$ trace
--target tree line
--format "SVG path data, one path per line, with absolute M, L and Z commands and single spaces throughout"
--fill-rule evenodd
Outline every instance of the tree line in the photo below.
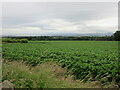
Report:
M 13 39 L 9 38 L 2 38 L 2 42 L 5 43 L 28 43 L 28 40 L 26 39 L 17 39 L 13 38 L 15 39 L 11 38 Z
M 8 37 L 6 38 L 17 39 L 25 39 L 31 41 L 36 41 L 49 40 L 80 40 L 93 41 L 120 41 L 120 31 L 116 31 L 112 36 L 31 36 L 17 37 Z
M 26 36 L 28 37 L 9 37 L 7 38 L 16 39 L 26 39 L 30 41 L 37 41 L 41 40 L 39 41 L 44 40 L 86 40 L 90 41 L 94 40 L 99 41 L 113 41 L 114 39 L 114 37 L 112 36 L 84 36 L 80 37 L 76 36 L 68 36 L 70 37 L 62 36 L 28 36 L 30 37 Z

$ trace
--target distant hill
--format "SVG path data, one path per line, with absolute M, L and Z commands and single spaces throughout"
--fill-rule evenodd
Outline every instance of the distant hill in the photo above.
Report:
M 1 37 L 14 37 L 19 36 L 17 37 L 22 36 L 112 36 L 114 34 L 110 32 L 107 33 L 80 33 L 82 34 L 78 33 L 66 33 L 54 34 L 56 33 L 52 34 L 48 34 L 44 35 L 39 34 L 35 35 L 34 34 L 32 35 L 10 35 L 6 36 L 8 35 L 5 36 L 5 35 Z

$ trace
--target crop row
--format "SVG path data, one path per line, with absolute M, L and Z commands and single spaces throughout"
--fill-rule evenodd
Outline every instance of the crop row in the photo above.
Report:
M 120 79 L 118 66 L 120 65 L 118 61 L 118 50 L 117 43 L 115 42 L 83 42 L 75 41 L 77 42 L 72 41 L 68 42 L 63 41 L 57 42 L 49 42 L 45 41 L 47 42 L 32 42 L 24 44 L 20 43 L 8 44 L 4 44 L 3 47 L 3 58 L 10 60 L 20 60 L 24 61 L 29 64 L 34 66 L 43 62 L 49 61 L 53 61 L 57 63 L 62 67 L 66 67 L 68 70 L 72 72 L 76 79 L 80 79 L 84 81 L 93 80 L 98 80 L 102 82 L 103 83 L 113 83 L 118 84 L 120 83 L 119 80 Z

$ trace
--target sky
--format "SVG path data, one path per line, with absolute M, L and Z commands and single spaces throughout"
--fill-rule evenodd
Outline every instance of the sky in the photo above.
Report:
M 113 33 L 117 30 L 118 26 L 118 3 L 116 2 L 6 2 L 2 3 L 2 15 L 1 14 L 0 16 L 2 16 L 2 34 L 4 36 L 26 36 L 31 35 L 29 36 L 36 35 L 59 35 L 76 34 L 95 33 Z

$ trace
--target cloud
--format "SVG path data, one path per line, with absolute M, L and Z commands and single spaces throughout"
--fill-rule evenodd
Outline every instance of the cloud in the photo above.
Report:
M 77 25 L 73 22 L 67 21 L 63 19 L 46 19 L 48 20 L 44 20 L 39 23 L 42 25 L 43 25 L 44 29 L 48 30 L 46 29 L 50 30 L 48 29 L 52 30 L 64 32 L 71 32 L 79 30 L 77 29 L 82 25 L 77 26 L 79 25 Z
M 117 17 L 115 18 L 109 18 L 97 20 L 88 21 L 86 26 L 90 26 L 103 27 L 117 27 L 118 23 L 117 20 L 119 19 Z
M 118 27 L 117 21 L 118 17 L 117 19 L 118 12 L 117 14 L 117 3 L 109 3 L 111 2 L 104 3 L 106 2 L 100 3 L 101 2 L 88 3 L 78 2 L 80 3 L 74 2 L 63 2 L 57 3 L 53 2 L 49 3 L 47 2 L 41 3 L 37 3 L 33 2 L 29 3 L 21 2 L 23 3 L 17 3 L 13 2 L 15 3 L 3 3 L 3 35 L 51 35 L 67 33 L 88 33 L 103 32 L 101 33 L 109 32 L 113 32 L 117 30 L 117 25 Z
M 36 33 L 41 31 L 41 29 L 37 27 L 23 27 L 19 28 L 7 28 L 3 29 L 2 33 L 4 37 L 5 34 L 5 36 L 8 35 L 24 35 L 22 36 L 27 35 L 36 34 L 38 34 Z M 9 31 L 9 32 L 8 33 L 8 31 Z
M 40 21 L 41 22 L 36 22 L 35 25 L 37 25 L 35 28 L 35 26 L 33 27 L 31 27 L 31 24 L 33 23 L 31 23 L 27 25 L 22 25 L 26 27 L 12 28 L 7 28 L 3 29 L 3 35 L 48 35 L 52 34 L 50 35 L 60 34 L 60 35 L 64 33 L 79 33 L 77 34 L 84 33 L 98 33 L 96 32 L 102 33 L 113 32 L 113 30 L 115 30 L 117 26 L 117 18 L 110 18 L 97 20 L 85 21 L 87 22 L 80 24 L 82 23 L 77 22 L 73 22 L 67 21 L 63 19 L 59 19 L 53 18 L 52 19 L 48 19 Z M 38 26 L 39 26 L 38 28 L 37 26 Z

